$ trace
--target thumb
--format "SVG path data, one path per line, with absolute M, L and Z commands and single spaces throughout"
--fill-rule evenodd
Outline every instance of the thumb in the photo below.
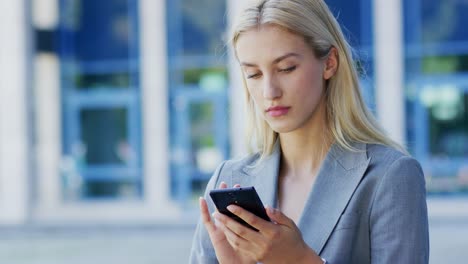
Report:
M 270 206 L 266 206 L 266 209 L 267 213 L 271 220 L 279 224 L 288 226 L 291 224 L 292 220 L 285 215 L 279 210 L 271 207 Z

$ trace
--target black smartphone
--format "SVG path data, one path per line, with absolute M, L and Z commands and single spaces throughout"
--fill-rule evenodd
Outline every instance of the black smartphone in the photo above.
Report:
M 249 187 L 230 188 L 210 190 L 210 196 L 212 199 L 219 212 L 224 214 L 232 218 L 238 222 L 256 231 L 259 231 L 250 225 L 240 218 L 229 211 L 226 207 L 232 204 L 239 206 L 261 218 L 267 221 L 271 221 L 268 216 L 266 212 L 265 208 L 258 195 L 254 187 L 253 186 Z

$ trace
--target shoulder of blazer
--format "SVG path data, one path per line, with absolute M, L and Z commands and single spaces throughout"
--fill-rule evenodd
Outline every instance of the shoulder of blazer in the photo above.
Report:
M 241 157 L 228 160 L 225 161 L 225 164 L 223 170 L 227 172 L 229 171 L 233 171 L 242 170 L 247 167 L 253 167 L 257 164 L 260 159 L 260 153 L 256 153 L 252 154 L 248 154 Z
M 369 157 L 372 157 L 372 164 L 375 166 L 380 166 L 389 167 L 396 161 L 402 158 L 405 158 L 419 164 L 414 158 L 391 147 L 383 145 L 377 144 L 367 144 L 367 152 Z

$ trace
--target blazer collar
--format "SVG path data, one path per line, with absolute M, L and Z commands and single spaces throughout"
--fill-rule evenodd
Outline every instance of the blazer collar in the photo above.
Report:
M 320 254 L 325 244 L 332 232 L 341 215 L 345 209 L 367 168 L 371 158 L 367 158 L 366 144 L 360 143 L 356 143 L 352 146 L 358 151 L 350 151 L 343 148 L 336 144 L 333 144 L 323 162 L 311 191 L 307 200 L 299 222 L 299 227 L 303 234 L 305 242 L 319 254 Z
M 351 146 L 358 151 L 351 151 L 343 148 L 333 143 L 322 164 L 314 184 L 307 198 L 304 209 L 300 218 L 298 226 L 302 233 L 305 242 L 319 254 L 320 254 L 325 244 L 359 183 L 367 168 L 371 158 L 367 158 L 366 144 L 362 143 L 356 143 Z M 273 153 L 267 157 L 255 166 L 245 166 L 238 170 L 233 170 L 233 175 L 232 184 L 239 183 L 243 186 L 254 185 L 263 203 L 266 205 L 277 207 L 277 188 L 281 151 L 278 139 L 275 145 Z
M 253 185 L 255 188 L 264 205 L 268 205 L 273 207 L 277 207 L 277 185 L 281 153 L 279 141 L 277 139 L 272 154 L 261 160 L 256 159 L 253 164 L 249 164 L 236 171 L 233 171 L 233 175 L 232 184 L 240 183 L 243 186 L 248 186 Z M 258 165 L 254 163 L 259 162 Z

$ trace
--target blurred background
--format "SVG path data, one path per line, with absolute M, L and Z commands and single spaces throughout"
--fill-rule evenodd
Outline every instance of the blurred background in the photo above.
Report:
M 229 25 L 246 0 L 4 0 L 0 4 L 0 218 L 0 263 L 186 263 L 198 214 L 197 201 L 214 169 L 222 160 L 246 154 L 243 133 L 243 93 L 239 70 L 225 42 Z M 459 263 L 468 258 L 468 52 L 468 0 L 414 0 L 410 1 L 360 0 L 326 0 L 355 50 L 355 57 L 366 102 L 393 138 L 407 145 L 410 151 L 421 163 L 426 174 L 431 238 L 431 263 Z

